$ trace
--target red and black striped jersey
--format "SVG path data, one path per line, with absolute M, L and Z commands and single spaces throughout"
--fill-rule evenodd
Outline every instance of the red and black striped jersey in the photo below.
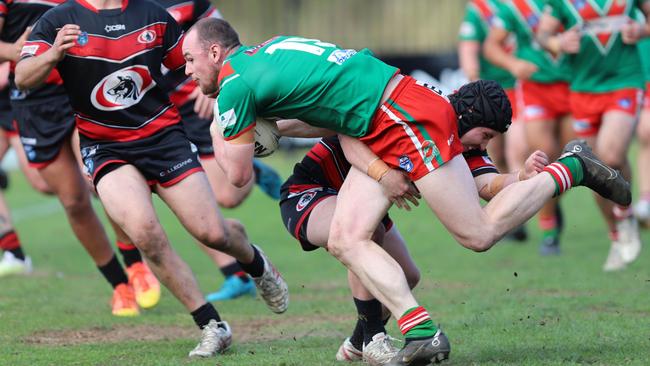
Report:
M 0 41 L 8 43 L 12 43 L 16 42 L 29 26 L 33 26 L 40 17 L 47 11 L 66 1 L 67 0 L 0 0 L 0 17 L 4 18 L 4 22 L 0 36 Z M 23 92 L 18 91 L 13 82 L 13 71 L 16 65 L 12 61 L 10 79 L 11 99 L 17 103 L 30 102 L 35 101 L 40 102 L 44 99 L 55 96 L 65 95 L 65 89 L 61 86 L 62 82 L 57 71 L 53 70 L 52 74 L 48 78 L 45 84 L 35 89 Z
M 179 111 L 170 101 L 168 95 L 159 84 L 163 83 L 161 69 L 161 64 L 170 70 L 177 70 L 185 66 L 181 50 L 182 30 L 167 11 L 155 3 L 147 0 L 123 0 L 121 8 L 98 10 L 83 0 L 71 0 L 48 12 L 39 20 L 22 50 L 21 58 L 37 56 L 50 49 L 58 31 L 64 24 L 78 24 L 82 32 L 75 46 L 69 49 L 65 57 L 57 65 L 74 110 L 79 132 L 89 139 L 119 141 L 130 141 L 149 136 L 166 127 L 180 122 Z
M 220 12 L 207 0 L 156 0 L 160 5 L 164 7 L 177 22 L 186 33 L 199 19 L 209 17 L 222 18 Z M 178 75 L 167 74 L 170 79 L 170 84 L 177 85 L 174 90 L 170 92 L 170 97 L 172 101 L 176 106 L 180 106 L 184 104 L 189 100 L 189 96 L 197 87 L 196 83 L 189 78 L 183 75 L 183 81 L 179 83 L 173 80 Z
M 337 136 L 323 138 L 311 148 L 301 162 L 295 165 L 293 173 L 284 184 L 281 189 L 283 200 L 293 194 L 319 187 L 331 188 L 338 192 L 351 166 L 346 159 Z M 485 150 L 471 150 L 463 154 L 474 177 L 489 173 L 499 173 Z

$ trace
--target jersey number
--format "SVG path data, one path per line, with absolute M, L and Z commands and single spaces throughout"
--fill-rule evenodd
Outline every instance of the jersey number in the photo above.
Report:
M 298 37 L 292 37 L 269 46 L 265 51 L 265 53 L 272 54 L 277 50 L 291 50 L 305 52 L 319 56 L 320 56 L 324 53 L 326 48 L 336 48 L 336 45 L 315 39 L 310 39 Z

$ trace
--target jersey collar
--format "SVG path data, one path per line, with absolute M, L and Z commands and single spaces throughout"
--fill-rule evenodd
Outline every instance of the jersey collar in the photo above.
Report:
M 88 9 L 98 14 L 100 10 L 105 10 L 103 9 L 98 9 L 96 8 L 85 0 L 76 0 L 79 4 Z M 122 11 L 124 11 L 128 5 L 129 1 L 130 0 L 122 0 L 121 12 Z

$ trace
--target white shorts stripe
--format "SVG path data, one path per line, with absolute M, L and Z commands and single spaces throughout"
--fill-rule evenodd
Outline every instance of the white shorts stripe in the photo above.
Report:
M 403 121 L 389 109 L 385 105 L 381 104 L 381 110 L 389 116 L 393 121 L 402 126 L 405 131 L 420 154 L 422 161 L 430 172 L 435 169 L 431 161 L 427 162 L 422 148 L 422 143 L 418 139 L 414 132 L 407 123 Z

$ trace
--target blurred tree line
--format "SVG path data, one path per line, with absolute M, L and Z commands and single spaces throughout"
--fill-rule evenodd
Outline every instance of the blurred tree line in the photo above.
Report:
M 466 1 L 462 0 L 211 0 L 223 15 L 238 31 L 244 44 L 255 44 L 279 34 L 296 35 L 332 42 L 344 47 L 357 49 L 366 47 L 381 55 L 418 55 L 453 52 L 455 50 L 458 28 L 462 18 Z

